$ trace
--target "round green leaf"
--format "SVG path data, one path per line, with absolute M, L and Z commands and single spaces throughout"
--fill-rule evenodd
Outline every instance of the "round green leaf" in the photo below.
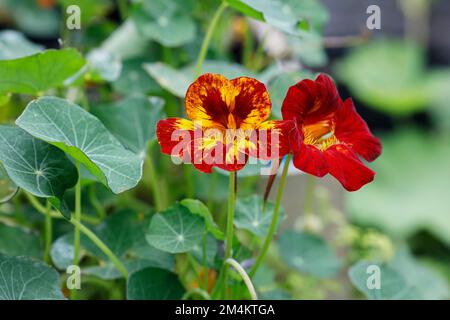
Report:
M 131 274 L 128 280 L 127 287 L 127 300 L 178 300 L 182 297 L 184 290 L 176 274 L 173 273 L 166 270 L 155 268 L 147 268 Z
M 195 38 L 196 30 L 196 26 L 193 20 L 189 15 L 189 11 L 183 10 L 183 2 L 171 2 L 163 0 L 154 0 L 150 3 L 145 1 L 141 4 L 136 4 L 133 8 L 131 18 L 142 35 L 148 39 L 153 40 L 167 47 L 177 47 L 189 43 Z
M 306 233 L 299 233 L 291 230 L 287 230 L 281 235 L 278 244 L 279 250 L 282 258 L 289 266 L 301 272 L 304 272 L 315 276 L 324 278 L 336 275 L 340 268 L 341 264 L 332 248 L 322 239 L 315 235 Z
M 199 200 L 193 199 L 185 199 L 180 202 L 183 206 L 187 207 L 192 214 L 196 214 L 200 216 L 204 219 L 207 231 L 211 232 L 217 239 L 222 240 L 224 239 L 224 234 L 220 229 L 215 222 L 211 213 L 206 205 Z
M 180 204 L 176 204 L 175 206 L 161 213 L 155 214 L 152 219 L 146 236 L 147 242 L 154 247 L 163 251 L 174 253 L 180 253 L 190 251 L 201 242 L 205 229 L 205 224 L 204 219 L 197 215 L 193 215 L 187 208 Z
M 78 174 L 75 167 L 61 150 L 41 140 L 36 139 L 25 131 L 16 127 L 0 126 L 0 159 L 9 177 L 16 185 L 38 197 L 49 198 L 52 202 L 67 218 L 71 214 L 62 202 L 62 197 L 66 190 L 74 186 L 78 179 Z
M 13 257 L 0 254 L 0 300 L 62 300 L 64 297 L 59 286 L 59 275 L 55 270 L 44 263 L 28 257 Z
M 142 160 L 137 156 L 123 147 L 120 143 L 104 126 L 97 118 L 78 106 L 66 100 L 55 97 L 43 97 L 29 103 L 22 115 L 16 121 L 17 125 L 36 137 L 55 145 L 81 163 L 101 182 L 107 186 L 116 194 L 130 189 L 136 186 L 142 175 Z
M 156 138 L 156 126 L 157 122 L 166 116 L 163 110 L 164 100 L 156 97 L 149 98 L 142 96 L 132 96 L 109 105 L 104 105 L 96 107 L 92 109 L 93 114 L 99 118 L 105 126 L 123 145 L 136 154 L 142 159 L 146 158 L 148 143 Z M 129 123 L 133 123 L 132 127 Z
M 79 52 L 74 49 L 69 48 L 60 50 L 48 50 L 28 56 L 12 60 L 0 60 L 0 94 L 10 92 L 14 93 L 35 94 L 41 93 L 49 89 L 63 85 L 64 80 L 72 76 L 83 67 L 85 61 Z
M 274 204 L 267 202 L 263 212 L 263 200 L 261 196 L 256 195 L 252 195 L 245 198 L 239 198 L 236 203 L 234 224 L 238 228 L 247 230 L 259 237 L 263 237 L 267 235 L 273 216 Z M 278 227 L 285 217 L 285 212 L 281 207 L 280 210 L 278 220 Z

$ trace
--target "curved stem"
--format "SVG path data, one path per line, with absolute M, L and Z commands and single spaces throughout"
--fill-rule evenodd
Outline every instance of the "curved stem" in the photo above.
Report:
M 195 288 L 188 291 L 183 295 L 181 300 L 186 300 L 190 298 L 191 296 L 196 295 L 200 296 L 205 300 L 211 300 L 211 298 L 209 294 L 204 290 L 197 288 Z
M 253 277 L 261 264 L 268 250 L 271 243 L 277 227 L 279 214 L 282 198 L 287 176 L 287 174 L 291 159 L 292 155 L 290 153 L 286 158 L 280 182 L 278 188 L 276 201 L 272 218 L 268 233 L 267 234 L 260 253 L 251 270 L 249 274 L 251 278 Z
M 222 1 L 221 5 L 219 7 L 216 11 L 209 25 L 205 36 L 203 40 L 199 55 L 198 56 L 194 74 L 196 79 L 199 75 L 200 75 L 203 63 L 204 63 L 211 39 L 218 22 L 221 16 L 228 5 L 225 1 Z
M 68 221 L 75 226 L 95 244 L 111 261 L 126 279 L 128 276 L 128 272 L 124 266 L 121 262 L 107 246 L 89 229 L 80 222 L 73 219 L 73 217 Z M 25 194 L 31 205 L 40 213 L 46 215 L 46 208 L 38 201 L 36 197 L 26 192 Z M 49 213 L 52 218 L 64 219 L 62 215 L 54 211 L 52 211 Z
M 114 254 L 106 244 L 100 239 L 89 229 L 80 222 L 72 218 L 69 222 L 73 224 L 77 228 L 93 242 L 111 261 L 123 276 L 126 278 L 128 277 L 128 272 L 125 267 L 122 263 Z
M 258 300 L 257 294 L 253 284 L 249 276 L 246 272 L 244 268 L 235 260 L 231 258 L 230 258 L 225 261 L 225 262 L 233 267 L 239 274 L 243 280 L 250 294 L 252 300 Z

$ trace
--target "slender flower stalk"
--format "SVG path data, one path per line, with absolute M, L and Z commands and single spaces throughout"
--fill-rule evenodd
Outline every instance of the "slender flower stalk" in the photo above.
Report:
M 220 18 L 226 8 L 227 8 L 228 4 L 224 1 L 223 0 L 221 4 L 215 13 L 209 25 L 205 36 L 203 40 L 199 55 L 198 56 L 196 65 L 195 70 L 195 78 L 197 78 L 201 73 L 202 68 L 209 46 L 212 36 Z
M 226 261 L 232 257 L 233 234 L 234 230 L 233 226 L 234 220 L 234 212 L 236 196 L 236 180 L 237 172 L 230 172 L 229 189 L 228 211 L 227 216 L 226 241 L 225 256 L 224 260 Z M 226 296 L 228 277 L 228 266 L 225 261 L 223 268 L 223 280 L 224 278 L 223 292 L 224 296 Z
M 279 213 L 281 205 L 282 198 L 287 176 L 287 174 L 291 159 L 292 155 L 290 153 L 286 158 L 283 170 L 278 189 L 276 201 L 272 218 L 271 223 L 260 253 L 255 263 L 250 271 L 249 276 L 253 277 L 260 266 L 268 250 L 276 230 L 278 223 Z
M 45 243 L 44 256 L 44 261 L 50 264 L 51 261 L 50 256 L 50 252 L 52 241 L 52 224 L 51 209 L 51 205 L 49 201 L 48 200 L 46 205 L 45 212 L 45 238 L 44 245 Z

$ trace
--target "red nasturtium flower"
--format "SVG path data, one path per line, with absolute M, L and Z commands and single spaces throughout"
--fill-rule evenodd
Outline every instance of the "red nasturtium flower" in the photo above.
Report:
M 373 136 L 364 120 L 358 114 L 351 99 L 342 102 L 336 87 L 333 82 L 328 76 L 320 74 L 315 81 L 309 80 L 304 80 L 289 88 L 282 106 L 283 120 L 293 120 L 294 128 L 290 134 L 290 142 L 293 155 L 293 162 L 295 167 L 305 172 L 318 177 L 322 177 L 328 173 L 335 177 L 347 191 L 355 191 L 373 180 L 375 173 L 364 165 L 358 157 L 361 157 L 370 162 L 376 159 L 381 153 L 381 142 Z
M 264 84 L 252 78 L 242 77 L 230 80 L 221 75 L 215 74 L 204 74 L 191 84 L 187 91 L 185 98 L 185 108 L 188 119 L 176 118 L 165 119 L 158 122 L 157 129 L 157 137 L 163 153 L 181 158 L 185 162 L 192 162 L 197 169 L 210 174 L 213 166 L 229 171 L 236 171 L 242 169 L 250 156 L 257 158 L 270 159 L 281 157 L 289 151 L 287 138 L 284 134 L 283 121 L 267 121 L 271 108 L 271 103 L 269 95 Z

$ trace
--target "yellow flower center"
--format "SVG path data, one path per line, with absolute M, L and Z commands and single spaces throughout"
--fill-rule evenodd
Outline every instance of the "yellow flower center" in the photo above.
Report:
M 319 149 L 319 150 L 324 151 L 333 145 L 339 143 L 334 133 L 334 123 L 330 120 L 323 120 L 321 121 L 303 126 L 304 143 L 308 145 L 312 145 Z

